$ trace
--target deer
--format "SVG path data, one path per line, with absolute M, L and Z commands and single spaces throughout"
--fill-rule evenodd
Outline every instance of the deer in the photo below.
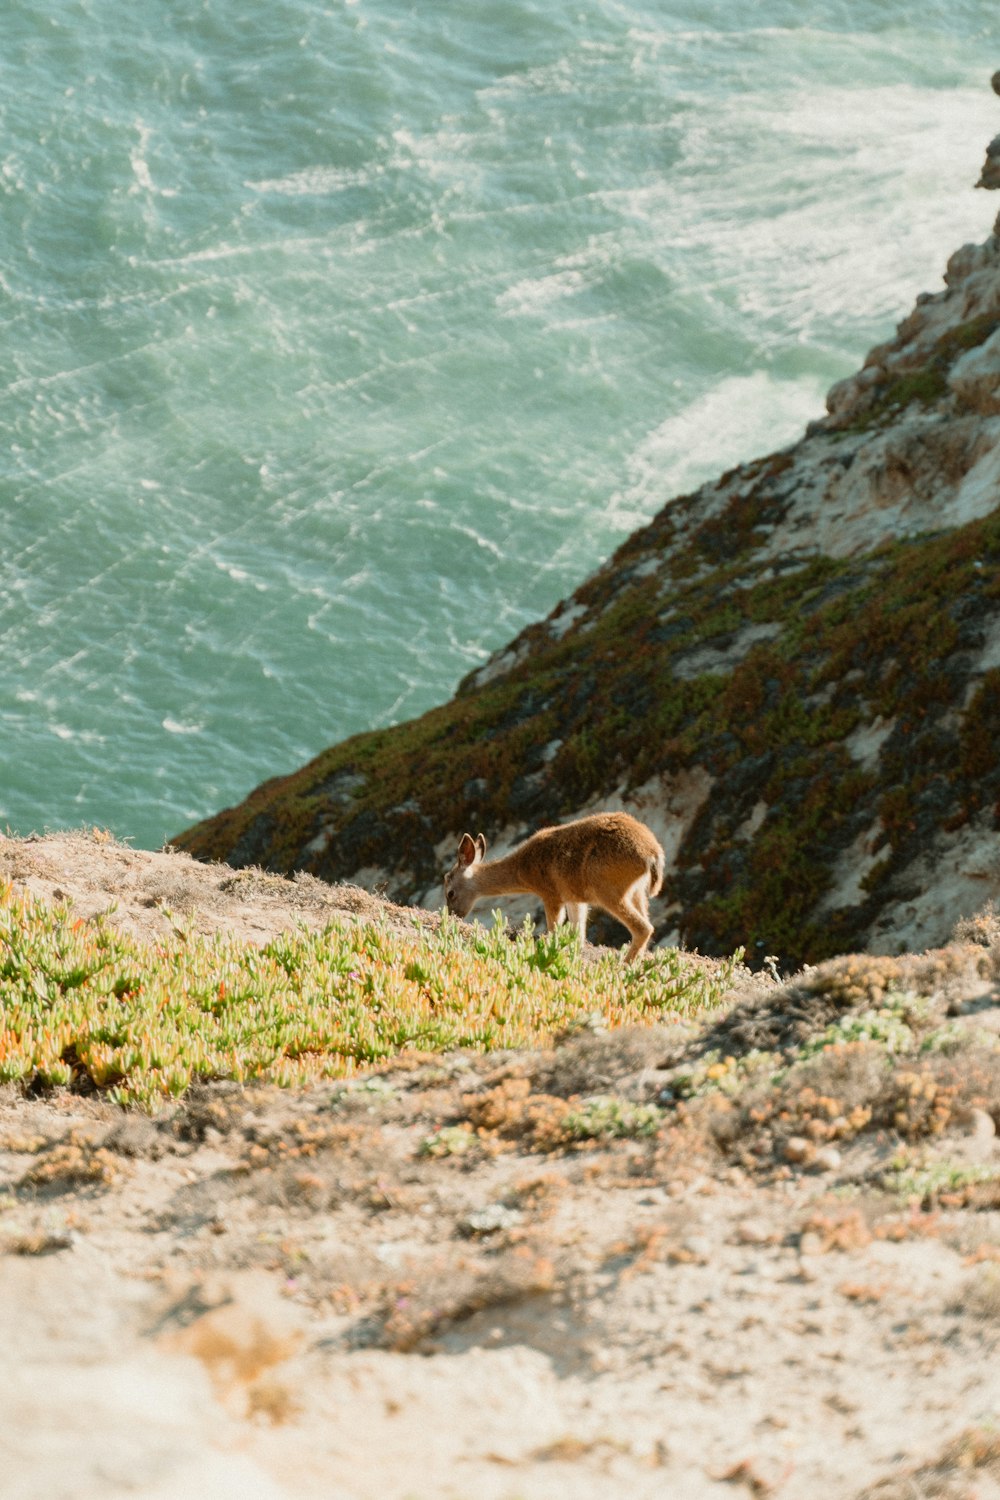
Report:
M 631 965 L 644 952 L 654 932 L 648 913 L 648 899 L 658 894 L 663 884 L 664 851 L 650 829 L 626 812 L 597 813 L 560 825 L 541 829 L 503 857 L 486 860 L 486 837 L 463 834 L 455 862 L 443 879 L 448 913 L 463 918 L 484 898 L 514 894 L 531 894 L 542 900 L 549 933 L 565 919 L 576 927 L 582 944 L 590 905 L 595 905 L 623 924 L 633 938 L 624 962 Z

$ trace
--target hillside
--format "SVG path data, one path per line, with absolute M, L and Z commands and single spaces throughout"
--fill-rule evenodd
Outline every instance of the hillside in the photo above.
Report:
M 653 912 L 661 939 L 720 956 L 744 944 L 752 962 L 774 954 L 788 968 L 853 948 L 892 953 L 942 942 L 956 919 L 999 894 L 1000 737 L 1000 239 L 996 230 L 982 245 L 959 248 L 948 263 L 942 291 L 920 297 L 891 340 L 871 351 L 860 373 L 830 391 L 827 413 L 800 440 L 671 502 L 572 595 L 466 679 L 450 702 L 407 724 L 351 738 L 183 833 L 172 843 L 201 859 L 356 882 L 405 903 L 439 906 L 441 868 L 463 830 L 481 831 L 501 850 L 542 825 L 592 809 L 625 807 L 654 827 L 669 855 L 664 893 Z M 1000 186 L 994 141 L 979 185 Z
M 192 1500 L 464 1500 L 591 1500 L 779 1496 L 781 1500 L 991 1500 L 1000 1493 L 1000 1146 L 1000 922 L 990 909 L 962 924 L 946 948 L 914 956 L 839 958 L 779 982 L 720 962 L 660 953 L 633 971 L 565 934 L 538 943 L 402 910 L 364 892 L 126 848 L 98 832 L 0 841 L 0 1399 L 4 1500 Z M 448 1026 L 478 1025 L 486 1013 L 495 1031 L 455 1040 Z

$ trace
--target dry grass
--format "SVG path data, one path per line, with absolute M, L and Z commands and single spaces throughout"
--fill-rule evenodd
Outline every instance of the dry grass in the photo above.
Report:
M 856 1500 L 977 1500 L 983 1492 L 976 1478 L 987 1476 L 995 1482 L 1000 1479 L 1000 1434 L 981 1428 L 970 1428 L 948 1444 L 938 1457 L 910 1466 L 864 1490 Z
M 552 1293 L 557 1284 L 556 1266 L 549 1256 L 526 1244 L 502 1252 L 488 1263 L 459 1261 L 449 1258 L 415 1278 L 401 1281 L 386 1289 L 380 1311 L 366 1332 L 366 1340 L 399 1352 L 410 1352 L 426 1346 L 431 1338 L 487 1309 L 506 1307 Z

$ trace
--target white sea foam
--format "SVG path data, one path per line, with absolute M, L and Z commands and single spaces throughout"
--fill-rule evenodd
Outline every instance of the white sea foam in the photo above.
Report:
M 71 741 L 81 746 L 105 745 L 107 737 L 91 729 L 76 729 L 61 722 L 50 722 L 47 727 L 49 732 L 59 740 L 66 742 Z
M 152 133 L 149 127 L 137 120 L 135 127 L 139 137 L 130 154 L 130 162 L 135 179 L 136 188 L 151 192 L 155 190 L 146 157 L 146 152 L 148 148 Z
M 749 376 L 729 378 L 685 405 L 650 433 L 627 460 L 628 484 L 611 498 L 611 513 L 620 529 L 631 530 L 675 495 L 686 493 L 741 461 L 750 459 L 761 449 L 761 426 L 769 426 L 768 451 L 800 438 L 806 423 L 822 410 L 824 388 L 814 379 L 780 381 L 761 371 Z
M 367 184 L 385 169 L 382 165 L 352 169 L 317 165 L 291 173 L 285 177 L 246 181 L 245 186 L 254 193 L 296 197 L 320 196 Z
M 587 284 L 583 271 L 566 269 L 538 278 L 527 278 L 518 282 L 497 297 L 496 306 L 502 314 L 510 316 L 535 315 L 546 311 L 556 302 L 574 296 Z

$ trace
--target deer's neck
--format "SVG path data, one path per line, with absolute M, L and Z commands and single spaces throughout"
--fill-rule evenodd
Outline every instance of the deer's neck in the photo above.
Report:
M 477 893 L 481 896 L 498 896 L 507 894 L 528 892 L 529 888 L 524 882 L 514 854 L 492 860 L 483 862 L 475 872 L 474 880 Z

